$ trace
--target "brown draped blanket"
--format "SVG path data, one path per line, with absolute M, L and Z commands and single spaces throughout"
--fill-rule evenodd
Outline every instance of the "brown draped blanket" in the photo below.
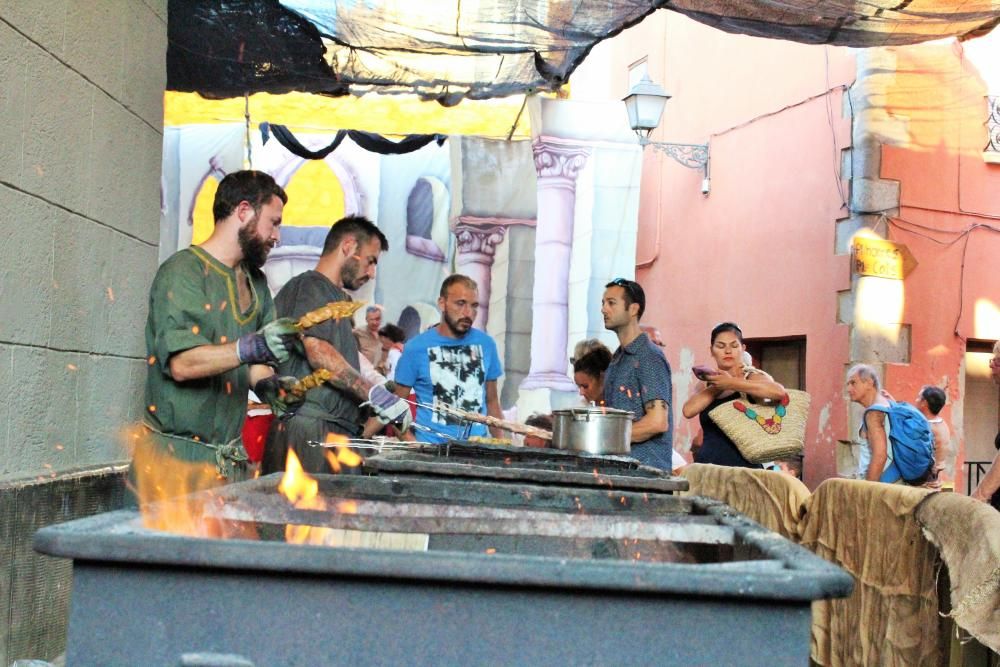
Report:
M 689 494 L 711 497 L 721 500 L 749 518 L 793 541 L 797 539 L 797 529 L 803 504 L 810 495 L 808 488 L 799 480 L 786 474 L 758 469 L 739 468 L 705 464 L 693 464 L 682 469 L 680 474 L 689 480 Z
M 939 550 L 941 557 L 949 569 L 951 616 L 957 625 L 967 631 L 981 643 L 994 651 L 1000 652 L 1000 513 L 987 504 L 953 493 L 931 494 L 916 509 L 916 519 L 926 536 Z
M 968 531 L 961 527 L 969 521 L 950 506 L 955 501 L 977 504 L 969 499 L 913 487 L 840 479 L 825 480 L 812 495 L 801 482 L 783 473 L 697 464 L 686 467 L 681 474 L 689 480 L 690 493 L 719 499 L 750 518 L 846 569 L 855 579 L 855 589 L 849 598 L 814 602 L 811 657 L 819 665 L 938 665 L 941 641 L 937 583 L 938 552 L 933 543 L 940 543 L 950 570 L 963 573 L 954 579 L 952 596 L 956 622 L 979 638 L 999 633 L 997 556 L 1000 552 L 1000 529 L 987 527 L 988 520 L 1000 517 L 992 508 L 981 506 L 982 514 Z M 927 518 L 918 524 L 916 510 L 919 504 Z M 930 540 L 924 536 L 932 524 L 937 532 Z M 992 563 L 992 567 L 971 567 L 973 562 Z M 976 539 L 992 529 L 991 539 Z M 963 560 L 948 561 L 947 553 Z
M 855 577 L 855 588 L 849 598 L 813 602 L 812 659 L 822 665 L 855 665 L 910 666 L 939 664 L 939 626 L 936 575 L 937 551 L 923 536 L 914 516 L 914 508 L 931 492 L 925 489 L 856 480 L 831 479 L 822 483 L 806 504 L 806 512 L 800 526 L 799 543 L 818 555 L 838 564 Z

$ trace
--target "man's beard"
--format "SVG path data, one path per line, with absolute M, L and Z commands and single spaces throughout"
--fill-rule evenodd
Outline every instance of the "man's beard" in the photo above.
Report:
M 368 276 L 362 273 L 360 263 L 357 259 L 349 258 L 341 270 L 341 281 L 344 288 L 351 291 L 355 291 L 364 285 L 368 280 Z
M 461 336 L 468 332 L 472 325 L 472 319 L 454 320 L 448 316 L 446 311 L 443 315 L 443 321 L 452 333 L 456 336 Z
M 272 246 L 270 242 L 259 238 L 257 231 L 257 222 L 253 222 L 239 229 L 238 234 L 238 242 L 245 261 L 251 266 L 255 268 L 260 269 L 265 263 Z

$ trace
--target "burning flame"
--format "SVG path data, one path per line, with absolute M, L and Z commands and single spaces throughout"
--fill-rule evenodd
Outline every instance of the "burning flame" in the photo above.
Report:
M 151 438 L 145 429 L 137 427 L 125 433 L 127 447 L 131 450 L 133 458 L 133 478 L 129 483 L 138 500 L 142 524 L 145 528 L 196 537 L 257 539 L 255 528 L 246 524 L 223 521 L 206 514 L 209 504 L 221 502 L 221 498 L 209 491 L 226 481 L 217 475 L 214 463 L 189 462 L 178 459 Z
M 286 461 L 286 470 L 277 488 L 295 507 L 309 509 L 324 509 L 314 505 L 318 501 L 322 501 L 318 496 L 318 482 L 305 473 L 298 458 L 293 450 L 289 449 Z
M 349 439 L 345 436 L 338 434 L 328 433 L 324 440 L 325 444 L 331 444 L 336 445 L 332 448 L 328 449 L 324 452 L 324 456 L 334 473 L 338 473 L 342 471 L 342 466 L 352 467 L 356 467 L 363 463 L 362 457 L 349 448 Z
M 339 501 L 329 508 L 325 498 L 319 495 L 318 482 L 304 471 L 298 458 L 292 449 L 289 449 L 286 461 L 286 469 L 277 490 L 283 494 L 295 508 L 324 511 L 331 509 L 342 514 L 356 514 L 358 510 L 357 503 L 352 500 Z M 336 546 L 341 543 L 343 530 L 326 527 L 297 524 L 287 524 L 285 534 L 287 543 Z M 336 452 L 329 450 L 324 454 L 327 460 L 338 473 L 341 465 L 357 465 L 361 463 L 361 457 L 346 447 L 347 438 L 331 434 L 327 438 L 327 443 L 334 443 L 339 438 L 343 438 L 344 443 L 335 448 Z
M 139 502 L 142 524 L 145 528 L 195 537 L 258 539 L 255 528 L 249 523 L 220 520 L 212 515 L 211 506 L 225 502 L 223 496 L 211 490 L 226 483 L 225 479 L 218 476 L 214 462 L 189 462 L 178 459 L 140 425 L 124 434 L 133 457 L 133 480 L 129 483 Z M 306 473 L 294 451 L 289 450 L 284 474 L 277 489 L 296 509 L 336 512 L 342 514 L 358 514 L 358 502 L 349 499 L 329 502 L 320 494 L 318 481 Z M 285 531 L 285 538 L 288 543 L 343 546 L 346 534 L 359 532 L 323 527 L 288 524 Z M 348 439 L 333 435 L 327 438 L 327 442 L 336 446 L 326 452 L 326 458 L 336 472 L 343 466 L 353 467 L 361 464 L 364 460 L 348 447 Z M 148 406 L 152 412 L 156 406 Z

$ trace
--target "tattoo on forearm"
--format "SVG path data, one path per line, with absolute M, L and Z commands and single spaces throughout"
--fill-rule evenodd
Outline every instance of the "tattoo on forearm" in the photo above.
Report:
M 333 376 L 329 381 L 333 386 L 350 392 L 356 396 L 362 398 L 367 399 L 367 384 L 357 371 L 345 364 L 344 366 L 335 370 L 331 369 Z
M 652 409 L 655 407 L 660 407 L 666 410 L 669 408 L 669 404 L 665 400 L 661 399 L 655 399 L 645 403 L 645 407 L 647 411 Z
M 336 388 L 346 391 L 363 400 L 367 400 L 369 385 L 359 373 L 331 346 L 323 341 L 323 346 L 315 343 L 307 343 L 307 355 L 312 366 L 325 368 L 331 372 L 332 376 L 327 382 Z

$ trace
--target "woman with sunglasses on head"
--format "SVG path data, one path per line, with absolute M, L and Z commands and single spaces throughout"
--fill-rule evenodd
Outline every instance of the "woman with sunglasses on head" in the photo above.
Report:
M 767 374 L 744 366 L 743 359 L 745 348 L 741 328 L 732 322 L 724 322 L 714 327 L 711 333 L 710 351 L 717 368 L 695 367 L 694 372 L 703 383 L 698 391 L 685 402 L 682 409 L 684 417 L 691 418 L 698 416 L 703 435 L 702 445 L 694 455 L 695 462 L 738 467 L 761 468 L 759 464 L 750 463 L 742 456 L 734 443 L 709 416 L 711 409 L 738 398 L 743 392 L 751 402 L 779 401 L 785 396 L 785 389 Z

